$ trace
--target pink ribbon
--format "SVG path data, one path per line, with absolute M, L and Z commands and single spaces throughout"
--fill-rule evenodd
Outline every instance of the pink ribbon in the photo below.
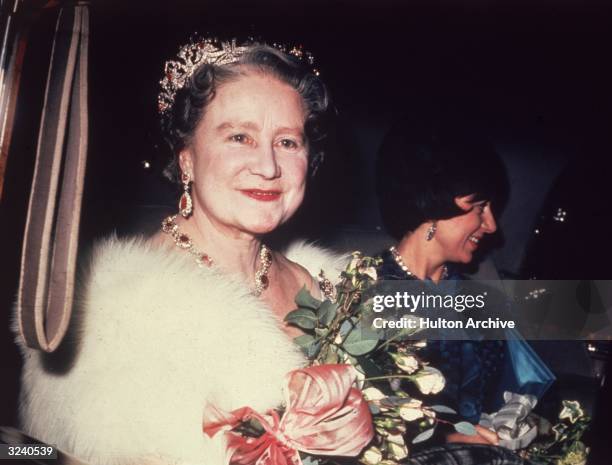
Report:
M 225 429 L 228 454 L 226 463 L 241 465 L 302 465 L 298 451 L 315 455 L 356 456 L 371 440 L 374 433 L 370 411 L 359 389 L 352 387 L 357 377 L 355 368 L 350 365 L 320 365 L 292 371 L 287 376 L 287 408 L 281 420 L 273 409 L 265 417 L 249 407 L 243 407 L 227 413 L 210 404 L 205 406 L 203 430 L 210 438 Z M 258 419 L 266 432 L 258 438 L 245 437 L 229 430 L 252 418 Z

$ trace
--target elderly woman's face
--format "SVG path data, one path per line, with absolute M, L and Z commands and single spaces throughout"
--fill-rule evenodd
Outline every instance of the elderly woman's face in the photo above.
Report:
M 304 132 L 305 110 L 301 96 L 290 86 L 272 77 L 253 72 L 219 87 L 214 98 L 207 107 L 204 116 L 197 127 L 191 144 L 180 154 L 181 168 L 192 175 L 195 213 L 205 214 L 214 225 L 249 234 L 263 234 L 271 231 L 292 216 L 301 203 L 304 194 L 308 160 L 308 150 Z
M 442 249 L 446 261 L 460 263 L 470 263 L 481 239 L 486 234 L 490 234 L 496 231 L 497 225 L 489 202 L 483 201 L 473 202 L 473 195 L 455 198 L 455 202 L 465 213 L 447 220 L 438 220 L 435 238 Z

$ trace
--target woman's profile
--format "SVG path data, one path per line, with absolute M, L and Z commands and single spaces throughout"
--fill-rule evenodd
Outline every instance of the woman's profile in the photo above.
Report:
M 379 275 L 383 280 L 426 280 L 463 279 L 455 266 L 470 264 L 482 242 L 498 230 L 494 210 L 504 204 L 508 191 L 508 181 L 500 158 L 486 141 L 463 129 L 457 124 L 450 127 L 446 124 L 403 121 L 397 124 L 386 137 L 379 152 L 377 181 L 380 210 L 387 230 L 397 241 L 396 245 L 383 252 Z M 441 370 L 446 379 L 446 386 L 441 396 L 444 402 L 453 407 L 463 419 L 478 424 L 482 412 L 490 412 L 501 404 L 490 401 L 491 394 L 499 389 L 496 383 L 501 375 L 505 350 L 503 341 L 451 340 L 428 341 L 427 355 Z M 468 436 L 454 432 L 448 434 L 447 440 L 454 442 L 496 444 L 500 441 L 495 434 L 485 428 L 477 426 L 478 435 Z M 474 453 L 474 461 L 484 449 L 464 450 L 465 456 Z
M 440 280 L 449 274 L 448 264 L 469 264 L 485 239 L 497 231 L 495 211 L 501 209 L 507 197 L 509 186 L 503 163 L 492 147 L 485 140 L 449 123 L 414 123 L 407 120 L 399 123 L 388 133 L 379 152 L 377 175 L 377 187 L 380 211 L 387 231 L 397 242 L 395 247 L 383 254 L 389 269 L 384 269 L 388 278 L 404 279 L 409 278 Z

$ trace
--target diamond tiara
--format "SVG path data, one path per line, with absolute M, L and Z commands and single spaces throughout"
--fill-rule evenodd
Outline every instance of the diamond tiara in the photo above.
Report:
M 158 112 L 162 115 L 168 114 L 173 105 L 177 92 L 185 86 L 198 67 L 204 64 L 221 66 L 237 62 L 241 56 L 258 43 L 250 41 L 242 45 L 237 45 L 235 38 L 230 42 L 208 38 L 191 41 L 180 48 L 176 59 L 167 61 L 164 67 L 164 76 L 160 82 L 161 90 L 158 96 Z M 314 61 L 312 54 L 297 46 L 289 48 L 283 45 L 274 43 L 271 46 L 280 51 L 293 56 L 308 63 L 312 67 Z M 312 73 L 318 76 L 319 72 L 313 68 Z

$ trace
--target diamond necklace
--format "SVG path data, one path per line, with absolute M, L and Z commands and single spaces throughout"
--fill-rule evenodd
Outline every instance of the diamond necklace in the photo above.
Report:
M 178 215 L 176 214 L 163 219 L 161 229 L 165 233 L 171 235 L 174 240 L 176 246 L 188 252 L 193 255 L 198 266 L 203 267 L 211 267 L 214 263 L 213 259 L 206 253 L 197 250 L 190 236 L 180 230 L 175 221 Z M 254 296 L 260 296 L 262 292 L 268 288 L 269 284 L 268 274 L 272 263 L 272 254 L 266 245 L 262 243 L 259 253 L 259 265 L 255 275 L 255 284 L 253 292 Z
M 418 279 L 418 278 L 407 266 L 404 262 L 402 257 L 396 248 L 397 247 L 393 246 L 389 248 L 390 252 L 397 265 L 410 277 Z M 443 280 L 448 277 L 448 269 L 446 265 L 443 265 L 443 267 L 440 279 Z

